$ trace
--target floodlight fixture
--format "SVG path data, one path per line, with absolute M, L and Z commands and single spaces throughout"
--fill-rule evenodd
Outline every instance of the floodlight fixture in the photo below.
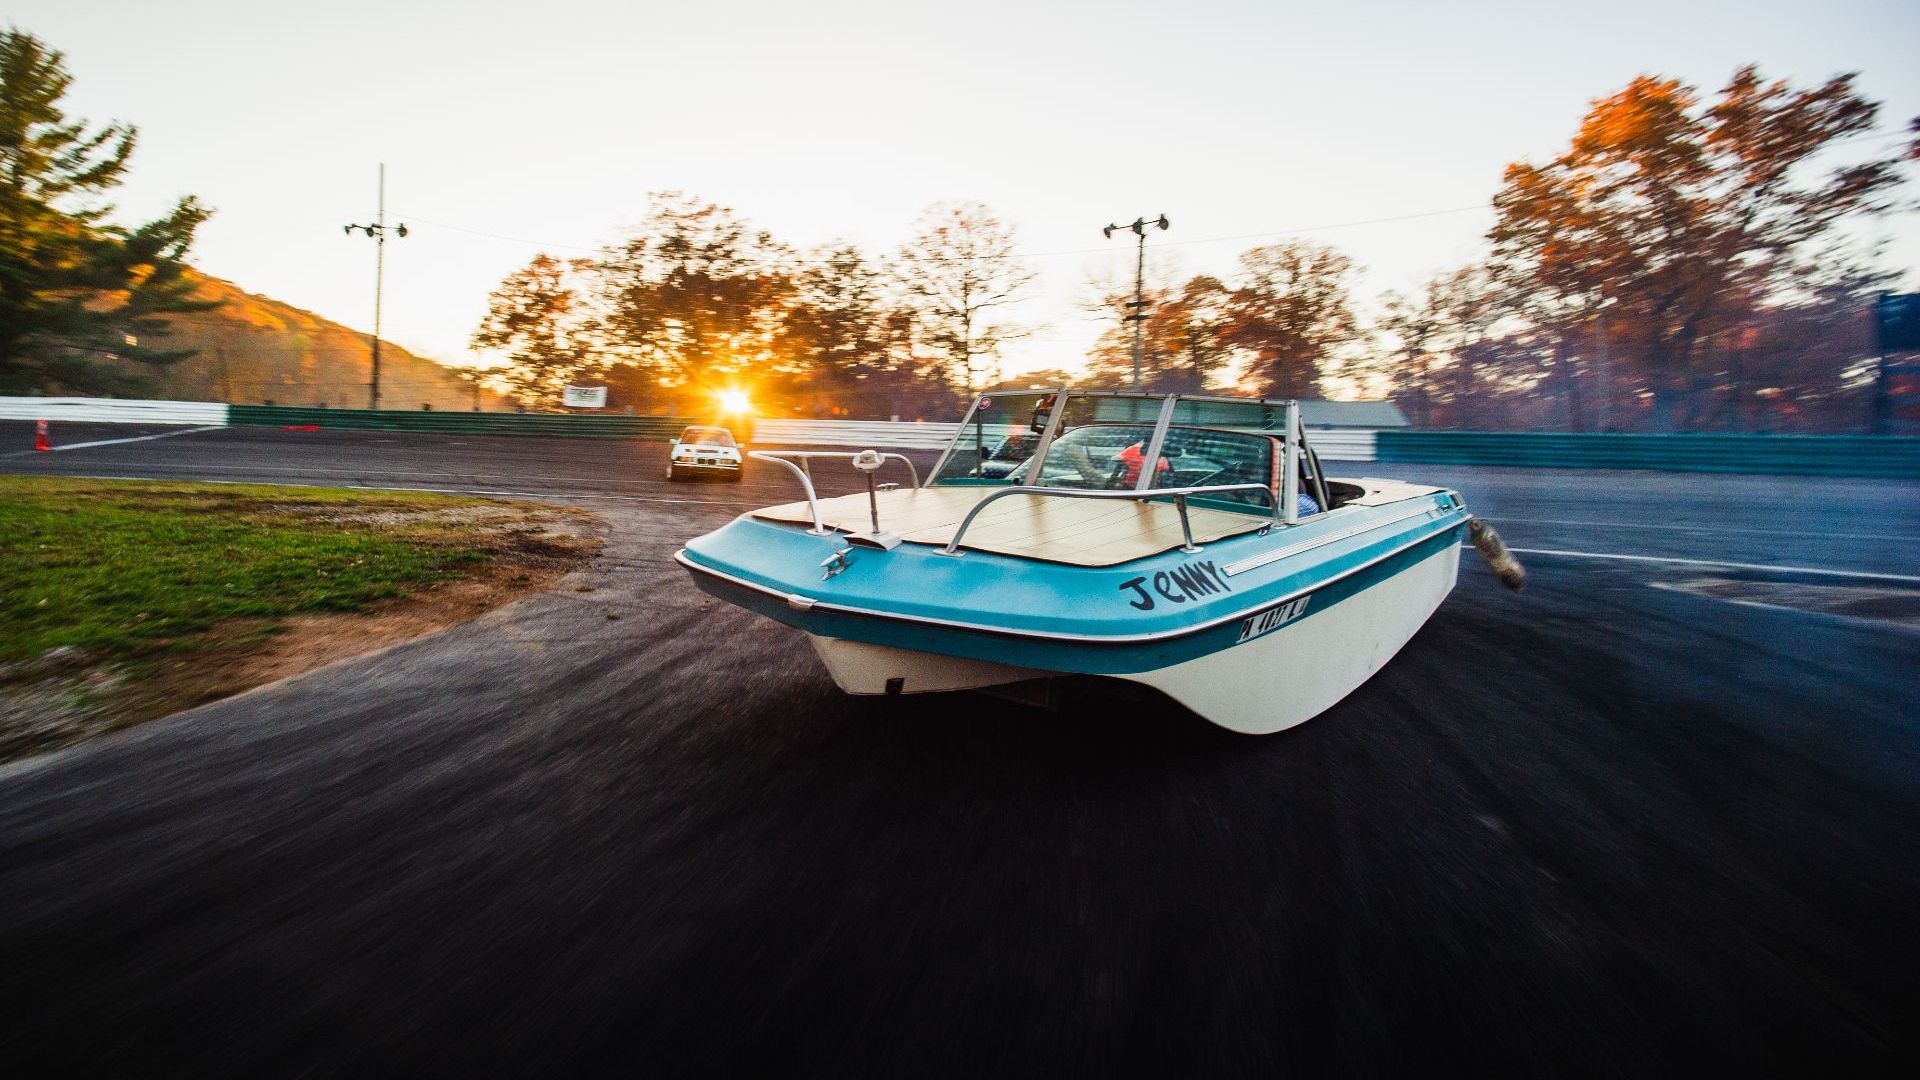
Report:
M 404 223 L 391 227 L 386 224 L 384 212 L 384 162 L 379 167 L 378 201 L 376 221 L 372 224 L 349 224 L 343 227 L 344 233 L 350 236 L 357 230 L 376 240 L 376 284 L 369 384 L 369 409 L 379 409 L 380 357 L 380 342 L 384 265 L 384 242 L 390 230 L 398 238 L 405 238 L 409 233 Z
M 1144 299 L 1144 245 L 1149 225 L 1164 231 L 1170 228 L 1170 221 L 1164 212 L 1151 222 L 1142 215 L 1128 225 L 1109 224 L 1103 228 L 1103 235 L 1110 240 L 1114 232 L 1126 229 L 1137 235 L 1136 289 L 1134 299 L 1126 305 L 1131 311 L 1124 319 L 1133 323 L 1134 334 L 1132 357 L 1133 374 L 1132 389 L 1137 392 L 1142 386 L 1142 360 L 1143 346 L 1142 325 L 1146 318 L 1146 303 Z

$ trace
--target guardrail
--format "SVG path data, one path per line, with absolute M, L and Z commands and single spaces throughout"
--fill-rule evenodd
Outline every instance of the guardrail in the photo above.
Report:
M 229 423 L 238 426 L 318 426 L 324 428 L 460 434 L 644 440 L 664 440 L 677 436 L 691 420 L 653 416 L 496 413 L 327 409 L 278 406 L 232 405 Z
M 1387 462 L 1462 465 L 1611 469 L 1920 479 L 1920 437 L 1787 435 L 1498 433 L 1494 432 L 1422 432 L 1378 431 L 1375 440 L 1376 461 Z
M 225 426 L 228 422 L 229 406 L 223 403 L 108 399 L 72 397 L 0 397 L 0 419 L 27 420 L 47 420 L 55 422 L 169 424 L 211 426 Z
M 1309 436 L 1320 456 L 1330 461 L 1777 474 L 1920 479 L 1920 438 L 1901 436 L 1591 434 L 1322 429 Z M 657 416 L 381 411 L 69 397 L 0 397 L 0 420 L 143 424 L 295 426 L 463 434 L 650 440 L 670 439 L 695 419 Z M 748 438 L 754 445 L 933 450 L 945 447 L 959 424 L 768 419 L 757 423 Z
M 754 426 L 752 440 L 755 444 L 804 446 L 812 445 L 940 450 L 948 445 L 961 426 L 958 422 L 919 422 L 783 420 L 769 419 L 758 421 Z
M 1376 460 L 1376 431 L 1341 429 L 1317 430 L 1309 428 L 1307 438 L 1314 451 L 1323 459 L 1345 462 L 1370 462 Z

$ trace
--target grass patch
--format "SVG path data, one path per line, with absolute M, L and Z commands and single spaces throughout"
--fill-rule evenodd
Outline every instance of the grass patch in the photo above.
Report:
M 131 659 L 163 651 L 193 648 L 200 637 L 226 619 L 274 619 L 303 613 L 354 611 L 453 575 L 490 556 L 489 534 L 461 518 L 458 510 L 502 505 L 485 500 L 419 493 L 0 476 L 0 661 L 24 659 L 66 646 L 100 659 Z
M 432 493 L 0 476 L 0 762 L 52 750 L 366 650 L 463 621 L 583 563 L 599 545 L 591 516 L 572 509 Z

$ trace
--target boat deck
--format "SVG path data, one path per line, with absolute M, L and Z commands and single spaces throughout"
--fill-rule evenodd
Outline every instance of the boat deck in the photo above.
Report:
M 967 549 L 1072 565 L 1102 567 L 1141 559 L 1180 547 L 1183 541 L 1178 511 L 1172 503 L 1109 499 L 1054 498 L 1037 495 L 1010 495 L 995 501 L 969 526 L 961 547 Z M 878 494 L 880 527 L 910 543 L 945 546 L 950 541 L 965 515 L 995 487 L 937 487 L 886 491 Z M 1189 518 L 1195 543 L 1202 544 L 1269 526 L 1273 520 L 1264 510 L 1244 513 L 1189 506 Z M 828 529 L 864 533 L 872 524 L 866 492 L 818 500 L 822 519 Z M 1380 505 L 1441 490 L 1389 480 L 1365 479 L 1345 482 L 1366 487 L 1366 494 L 1348 505 Z M 753 510 L 754 518 L 810 525 L 812 521 L 806 501 Z

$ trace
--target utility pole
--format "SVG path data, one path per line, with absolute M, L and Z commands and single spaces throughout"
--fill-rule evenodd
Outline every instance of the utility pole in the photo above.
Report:
M 1614 302 L 1610 298 L 1601 305 L 1597 315 L 1597 329 L 1598 343 L 1596 360 L 1598 389 L 1596 397 L 1597 429 L 1604 433 L 1612 428 L 1611 411 L 1610 352 L 1610 333 L 1606 308 Z
M 384 213 L 384 162 L 379 167 L 377 214 L 376 223 L 368 225 L 347 224 L 342 230 L 350 237 L 357 229 L 376 240 L 376 288 L 373 331 L 371 344 L 370 399 L 369 409 L 379 410 L 381 313 L 384 269 L 384 244 L 389 228 L 386 224 Z M 405 238 L 409 232 L 403 223 L 391 229 L 398 238 Z
M 1132 312 L 1124 318 L 1134 324 L 1132 359 L 1133 374 L 1131 390 L 1138 392 L 1142 385 L 1143 324 L 1147 316 L 1143 293 L 1144 281 L 1144 245 L 1148 226 L 1153 225 L 1164 231 L 1170 227 L 1170 219 L 1163 213 L 1151 222 L 1142 217 L 1129 225 L 1109 224 L 1103 228 L 1103 235 L 1110 240 L 1114 232 L 1123 229 L 1131 229 L 1138 237 L 1136 275 L 1136 288 L 1134 300 L 1127 305 Z

